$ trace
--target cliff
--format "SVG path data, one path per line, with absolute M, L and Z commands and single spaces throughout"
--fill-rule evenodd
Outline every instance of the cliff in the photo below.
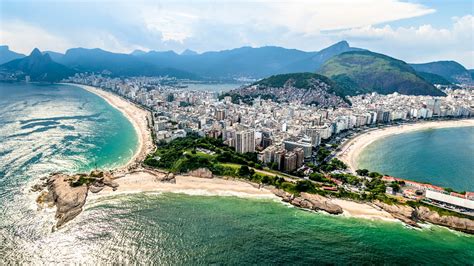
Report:
M 470 219 L 466 218 L 462 218 L 453 216 L 442 216 L 426 207 L 421 206 L 417 208 L 417 216 L 420 220 L 439 225 L 448 227 L 456 230 L 465 232 L 470 234 L 474 234 L 474 221 Z
M 396 205 L 398 204 L 391 205 L 377 201 L 375 201 L 374 204 L 379 207 L 388 212 L 395 218 L 399 219 L 407 224 L 419 227 L 418 222 L 426 222 L 438 225 L 443 226 L 456 230 L 471 234 L 474 234 L 474 220 L 455 216 L 444 216 L 435 211 L 433 211 L 426 207 L 422 206 L 414 208 L 406 205 Z

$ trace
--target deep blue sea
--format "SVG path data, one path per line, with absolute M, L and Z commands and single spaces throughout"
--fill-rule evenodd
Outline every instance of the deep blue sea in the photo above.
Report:
M 429 129 L 394 135 L 376 141 L 367 147 L 361 154 L 358 160 L 358 167 L 416 181 L 430 183 L 444 187 L 449 187 L 459 191 L 474 191 L 474 127 L 461 127 L 457 128 L 451 128 Z
M 386 222 L 334 216 L 300 210 L 271 200 L 257 200 L 223 197 L 190 196 L 178 194 L 146 194 L 120 195 L 88 202 L 86 209 L 74 220 L 55 232 L 51 232 L 53 212 L 37 211 L 34 201 L 36 195 L 27 191 L 31 185 L 41 177 L 53 171 L 86 171 L 96 168 L 112 168 L 126 162 L 138 146 L 133 127 L 122 114 L 97 96 L 72 85 L 0 84 L 0 264 L 70 264 L 74 263 L 101 264 L 178 264 L 182 265 L 211 264 L 435 264 L 470 265 L 474 264 L 474 237 L 435 226 L 429 226 L 421 230 L 410 229 L 397 222 Z

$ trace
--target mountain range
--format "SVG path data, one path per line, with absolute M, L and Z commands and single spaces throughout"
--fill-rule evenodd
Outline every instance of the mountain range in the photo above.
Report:
M 408 64 L 400 60 L 359 48 L 352 47 L 344 40 L 321 50 L 311 52 L 272 46 L 267 46 L 258 48 L 244 47 L 228 50 L 200 53 L 190 50 L 186 50 L 179 54 L 172 51 L 144 51 L 136 50 L 129 54 L 115 53 L 99 49 L 74 48 L 67 50 L 64 54 L 46 50 L 43 54 L 49 56 L 44 60 L 60 64 L 62 67 L 50 63 L 46 64 L 37 64 L 34 70 L 30 68 L 24 68 L 25 64 L 7 62 L 0 66 L 1 71 L 18 71 L 28 75 L 33 79 L 56 81 L 51 79 L 53 75 L 50 70 L 54 68 L 61 69 L 61 73 L 90 72 L 105 74 L 112 76 L 169 76 L 184 79 L 223 81 L 241 78 L 260 79 L 280 74 L 312 72 L 328 76 L 345 91 L 344 96 L 373 91 L 388 93 L 396 91 L 402 93 L 429 94 L 437 95 L 438 91 L 431 84 L 472 83 L 472 74 L 461 65 L 453 61 L 444 61 L 421 64 Z M 10 51 L 7 46 L 0 46 L 0 62 L 28 58 L 23 55 Z M 36 74 L 42 71 L 37 67 L 46 67 L 45 72 L 49 74 L 44 76 Z M 352 69 L 358 65 L 359 70 Z
M 51 58 L 49 54 L 42 54 L 39 50 L 35 48 L 29 56 L 22 57 L 8 62 L 4 64 L 0 65 L 0 71 L 9 71 L 13 73 L 18 77 L 23 79 L 28 75 L 32 81 L 53 82 L 57 82 L 74 74 L 75 71 L 61 64 L 54 62 Z
M 25 55 L 11 51 L 7 45 L 0 45 L 0 65 L 15 59 L 21 58 L 26 56 Z

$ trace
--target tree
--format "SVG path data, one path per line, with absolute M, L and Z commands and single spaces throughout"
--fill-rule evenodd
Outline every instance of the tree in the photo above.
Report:
M 380 173 L 376 172 L 370 172 L 369 175 L 369 177 L 374 178 L 381 177 L 382 175 Z
M 302 180 L 297 182 L 295 187 L 297 191 L 302 192 L 310 192 L 315 190 L 314 184 L 311 182 L 307 180 Z
M 244 165 L 242 166 L 241 166 L 238 172 L 238 175 L 244 177 L 245 177 L 249 176 L 250 172 L 249 167 Z
M 325 179 L 323 175 L 319 173 L 315 172 L 314 172 L 310 174 L 309 179 L 315 181 L 320 181 L 318 182 L 326 181 L 323 179 Z
M 392 187 L 393 191 L 398 192 L 400 189 L 400 184 L 399 186 L 398 182 L 394 181 L 388 186 Z
M 369 170 L 365 169 L 360 169 L 356 170 L 356 173 L 360 176 L 368 176 L 369 172 Z

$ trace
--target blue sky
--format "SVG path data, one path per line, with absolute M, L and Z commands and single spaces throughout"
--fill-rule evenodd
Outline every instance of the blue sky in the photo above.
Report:
M 347 40 L 352 46 L 365 48 L 411 62 L 422 62 L 438 60 L 455 60 L 470 68 L 474 68 L 474 0 L 428 1 L 368 0 L 355 1 L 343 0 L 246 1 L 230 0 L 212 1 L 131 1 L 49 0 L 45 1 L 23 0 L 0 0 L 0 44 L 9 45 L 12 50 L 28 54 L 34 47 L 61 52 L 73 47 L 100 48 L 111 51 L 127 53 L 136 49 L 147 50 L 172 50 L 179 52 L 187 48 L 197 51 L 222 50 L 245 46 L 255 47 L 273 45 L 312 51 L 321 49 L 340 40 Z

